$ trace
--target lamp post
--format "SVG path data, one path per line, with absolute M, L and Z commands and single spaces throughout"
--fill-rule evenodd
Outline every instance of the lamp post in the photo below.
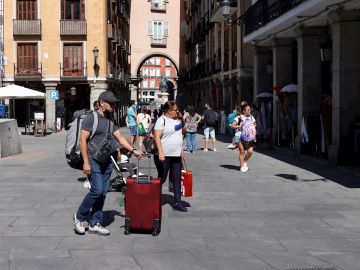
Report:
M 229 18 L 230 14 L 230 1 L 228 0 L 222 0 L 221 5 L 222 10 L 222 14 L 224 18 L 225 23 L 229 25 L 233 24 L 232 23 L 232 20 Z
M 94 72 L 95 76 L 94 83 L 96 83 L 96 79 L 99 75 L 99 67 L 97 63 L 98 56 L 99 50 L 97 47 L 94 47 L 92 51 L 94 56 L 94 64 L 93 69 L 94 67 Z

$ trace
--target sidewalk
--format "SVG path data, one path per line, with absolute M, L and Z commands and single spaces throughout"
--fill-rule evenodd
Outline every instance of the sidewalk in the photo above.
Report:
M 256 151 L 248 164 L 250 169 L 246 174 L 239 172 L 238 152 L 226 149 L 227 143 L 220 141 L 216 151 L 203 152 L 199 150 L 194 154 L 186 154 L 187 166 L 193 170 L 194 197 L 183 199 L 191 205 L 188 213 L 174 212 L 168 203 L 163 206 L 162 231 L 158 237 L 144 234 L 132 234 L 128 236 L 123 235 L 124 211 L 119 206 L 120 194 L 116 192 L 108 193 L 105 205 L 105 225 L 112 231 L 109 237 L 93 235 L 74 235 L 72 217 L 87 191 L 81 181 L 83 174 L 70 168 L 65 162 L 64 154 L 65 132 L 43 137 L 21 136 L 23 154 L 0 159 L 0 270 L 27 269 L 41 270 L 64 269 L 142 269 L 164 270 L 211 269 L 257 270 L 284 269 L 318 269 L 358 270 L 360 261 L 360 206 L 360 177 L 342 170 L 331 169 L 280 151 Z M 203 136 L 197 135 L 197 148 L 203 148 Z M 163 194 L 168 194 L 166 182 Z

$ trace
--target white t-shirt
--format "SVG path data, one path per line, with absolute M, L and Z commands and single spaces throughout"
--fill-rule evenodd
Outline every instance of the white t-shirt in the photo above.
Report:
M 182 130 L 182 125 L 180 120 L 170 118 L 165 116 L 160 116 L 157 120 L 154 127 L 154 130 L 164 130 L 161 138 L 162 148 L 165 156 L 180 157 L 181 155 L 183 141 Z
M 137 122 L 140 123 L 140 121 L 143 125 L 145 129 L 148 129 L 150 125 L 151 121 L 151 119 L 149 115 L 147 114 L 139 113 L 137 116 Z

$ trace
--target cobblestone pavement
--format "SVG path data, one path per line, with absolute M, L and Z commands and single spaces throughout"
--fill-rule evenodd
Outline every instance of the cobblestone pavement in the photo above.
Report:
M 219 142 L 218 151 L 203 152 L 199 150 L 194 154 L 186 154 L 188 167 L 193 171 L 194 183 L 194 197 L 184 199 L 191 205 L 188 213 L 173 212 L 169 204 L 163 206 L 162 233 L 157 237 L 144 234 L 132 234 L 128 236 L 123 235 L 124 211 L 119 205 L 120 192 L 109 192 L 105 206 L 105 225 L 112 231 L 108 237 L 93 235 L 74 235 L 72 217 L 87 191 L 82 182 L 83 174 L 68 167 L 64 158 L 65 132 L 44 137 L 22 136 L 23 154 L 0 159 L 0 269 L 48 270 L 57 269 L 151 269 L 155 270 L 164 269 L 232 269 L 243 270 L 294 269 L 329 269 L 360 270 L 360 177 L 340 169 L 330 169 L 311 161 L 298 158 L 286 151 L 267 151 L 259 147 L 248 164 L 250 169 L 246 174 L 239 172 L 238 153 L 227 149 L 225 142 Z M 198 148 L 203 147 L 203 136 L 197 135 Z M 171 197 L 164 185 L 164 196 Z

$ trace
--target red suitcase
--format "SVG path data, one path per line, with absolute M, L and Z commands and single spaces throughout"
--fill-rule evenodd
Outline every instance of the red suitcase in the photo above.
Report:
M 127 235 L 134 230 L 151 231 L 153 236 L 159 235 L 161 229 L 162 201 L 162 188 L 160 179 L 151 177 L 150 174 L 150 155 L 149 158 L 149 164 L 148 175 L 145 176 L 129 177 L 126 184 L 125 205 L 125 229 L 124 234 Z M 139 173 L 139 165 L 137 171 Z

